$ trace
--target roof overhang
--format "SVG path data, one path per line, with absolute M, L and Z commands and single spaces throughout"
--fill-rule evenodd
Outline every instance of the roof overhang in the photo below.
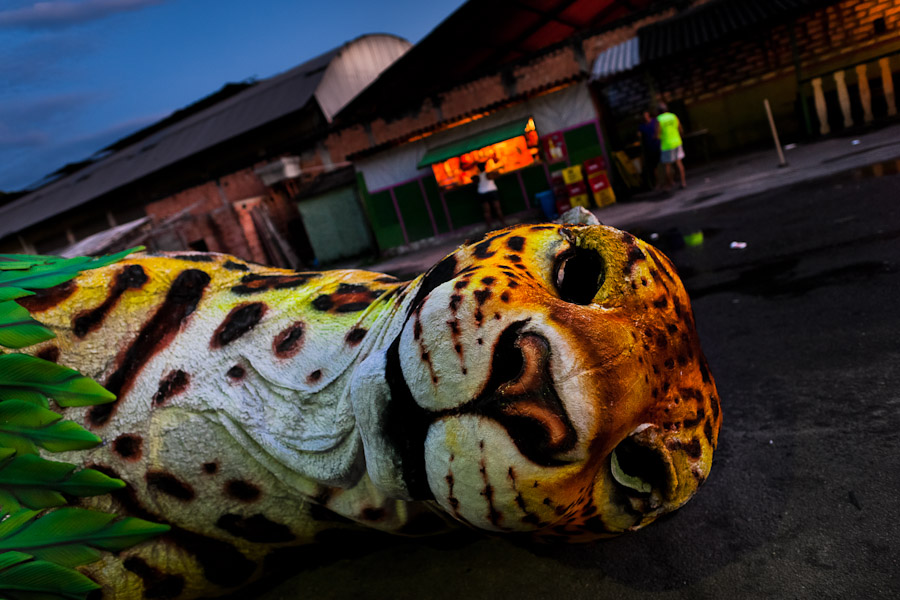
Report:
M 520 119 L 485 130 L 474 132 L 466 138 L 428 150 L 418 164 L 418 169 L 437 163 L 442 162 L 451 158 L 489 146 L 493 144 L 525 134 L 526 128 L 531 120 L 530 118 Z
M 597 56 L 592 67 L 591 80 L 601 80 L 623 72 L 629 71 L 640 65 L 640 45 L 637 36 L 606 49 Z

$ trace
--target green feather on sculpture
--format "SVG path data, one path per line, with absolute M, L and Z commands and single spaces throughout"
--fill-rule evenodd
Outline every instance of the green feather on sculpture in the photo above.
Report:
M 45 289 L 67 282 L 85 270 L 110 265 L 134 251 L 130 250 L 99 258 L 69 258 L 0 254 L 0 597 L 13 600 L 41 598 L 82 599 L 99 586 L 74 568 L 98 560 L 104 551 L 117 552 L 167 531 L 170 527 L 132 518 L 120 518 L 101 512 L 66 506 L 67 496 L 82 497 L 105 494 L 125 486 L 123 482 L 92 469 L 79 469 L 73 464 L 48 459 L 40 454 L 94 448 L 102 439 L 50 409 L 50 399 L 61 407 L 89 406 L 113 401 L 116 397 L 94 381 L 69 368 L 25 354 L 5 353 L 5 349 L 18 350 L 53 338 L 55 334 L 37 321 L 15 300 L 33 295 L 33 290 Z

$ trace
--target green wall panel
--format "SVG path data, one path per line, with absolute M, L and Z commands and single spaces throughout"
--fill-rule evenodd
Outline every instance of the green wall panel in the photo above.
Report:
M 445 197 L 454 227 L 456 229 L 484 221 L 483 213 L 475 185 L 469 185 L 458 189 L 450 191 L 445 193 Z
M 435 236 L 418 182 L 415 181 L 393 188 L 406 229 L 408 237 L 410 242 Z
M 424 178 L 423 183 L 437 228 L 439 233 L 445 233 L 450 231 L 440 198 L 440 190 L 433 175 Z
M 357 184 L 378 245 L 382 250 L 402 245 L 404 241 L 401 228 L 389 193 L 385 191 L 374 194 L 369 194 L 364 180 L 361 174 L 357 172 Z

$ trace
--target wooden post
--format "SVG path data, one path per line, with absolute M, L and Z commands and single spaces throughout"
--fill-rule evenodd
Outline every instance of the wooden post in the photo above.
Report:
M 848 128 L 853 126 L 849 94 L 846 84 L 845 77 L 845 73 L 842 69 L 834 73 L 834 78 L 837 88 L 839 101 L 844 119 L 844 127 Z
M 780 142 L 774 120 L 768 99 L 764 99 L 764 104 L 777 152 L 779 159 L 779 167 L 783 167 L 787 165 Z
M 879 64 L 881 72 L 882 84 L 887 105 L 888 116 L 896 116 L 897 110 L 895 99 L 895 95 L 889 57 L 885 57 L 879 60 Z
M 860 100 L 864 111 L 864 121 L 866 124 L 871 123 L 874 119 L 872 112 L 871 101 L 871 95 L 867 73 L 867 64 L 860 64 L 855 67 L 857 77 Z
M 820 135 L 826 135 L 830 133 L 830 127 L 828 123 L 827 112 L 827 108 L 822 87 L 822 80 L 820 76 L 812 80 L 811 83 L 813 87 L 814 99 L 817 115 L 820 125 Z

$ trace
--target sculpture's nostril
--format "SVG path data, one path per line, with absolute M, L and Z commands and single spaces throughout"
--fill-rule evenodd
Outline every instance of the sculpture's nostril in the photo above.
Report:
M 613 478 L 617 483 L 625 488 L 632 494 L 646 495 L 656 491 L 665 495 L 668 485 L 668 468 L 661 455 L 653 449 L 638 443 L 633 437 L 628 437 L 619 444 L 610 455 L 610 466 Z

